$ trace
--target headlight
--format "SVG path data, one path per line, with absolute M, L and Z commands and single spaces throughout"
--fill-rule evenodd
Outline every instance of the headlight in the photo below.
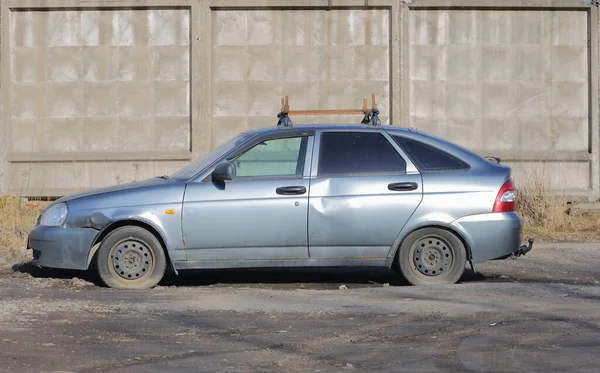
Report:
M 40 220 L 40 224 L 44 226 L 61 226 L 67 218 L 68 210 L 66 203 L 60 203 L 51 207 L 43 213 Z

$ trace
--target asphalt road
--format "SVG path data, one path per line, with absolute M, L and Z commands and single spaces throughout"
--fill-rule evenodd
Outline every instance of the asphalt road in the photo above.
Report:
M 478 267 L 478 274 L 468 272 L 457 285 L 422 288 L 407 286 L 389 271 L 248 271 L 196 272 L 166 279 L 158 288 L 146 291 L 121 291 L 104 288 L 72 277 L 83 275 L 75 272 L 41 273 L 25 266 L 14 272 L 9 266 L 0 270 L 0 371 L 7 372 L 422 372 L 600 372 L 600 250 L 573 245 L 567 249 L 537 248 L 525 258 L 488 263 Z

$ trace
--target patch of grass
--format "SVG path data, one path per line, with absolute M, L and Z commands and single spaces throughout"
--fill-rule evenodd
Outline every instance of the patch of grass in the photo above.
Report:
M 43 208 L 42 206 L 35 203 L 21 203 L 21 199 L 8 197 L 0 197 L 0 257 L 4 258 L 9 262 L 22 261 L 31 259 L 31 252 L 23 252 L 21 249 L 25 247 L 28 233 L 35 225 L 36 220 Z
M 600 241 L 600 211 L 578 209 L 578 202 L 568 203 L 565 196 L 557 195 L 556 191 L 552 191 L 548 179 L 533 172 L 522 184 L 517 186 L 518 191 L 517 198 L 517 210 L 523 219 L 525 239 L 532 236 L 539 241 L 551 241 L 555 242 L 566 241 Z
M 554 227 L 550 227 L 547 225 L 538 225 L 528 224 L 525 218 L 524 232 L 525 238 L 531 237 L 535 237 L 537 241 L 550 242 L 600 242 L 600 212 L 592 211 L 594 212 L 586 212 L 570 217 L 567 224 Z

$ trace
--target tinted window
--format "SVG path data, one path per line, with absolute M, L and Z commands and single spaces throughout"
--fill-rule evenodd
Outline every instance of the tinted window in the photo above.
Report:
M 321 142 L 319 160 L 319 175 L 361 174 L 378 173 L 392 173 L 405 172 L 406 163 L 394 148 L 384 136 L 378 133 L 354 132 L 324 132 L 321 138 Z
M 393 136 L 393 137 L 411 159 L 419 170 L 424 172 L 441 171 L 454 171 L 467 170 L 470 168 L 468 164 L 453 156 L 437 148 L 415 140 L 406 138 L 399 136 Z
M 252 148 L 234 160 L 236 178 L 265 177 L 278 177 L 301 176 L 303 172 L 304 161 L 307 139 L 306 137 L 275 139 L 262 142 Z

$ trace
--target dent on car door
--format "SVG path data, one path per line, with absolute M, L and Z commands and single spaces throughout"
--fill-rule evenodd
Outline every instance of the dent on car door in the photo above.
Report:
M 349 132 L 333 131 L 321 133 L 316 140 L 319 146 L 315 147 L 309 203 L 309 252 L 311 258 L 332 259 L 378 259 L 385 258 L 399 233 L 419 204 L 422 198 L 422 177 L 413 165 L 407 171 L 407 163 L 398 151 L 397 144 L 393 144 L 379 131 Z
M 184 202 L 183 231 L 188 260 L 235 260 L 244 259 L 261 260 L 284 259 L 308 259 L 307 224 L 309 170 L 305 170 L 305 165 L 310 159 L 313 141 L 311 136 L 300 135 L 292 137 L 268 139 L 260 142 L 242 154 L 231 159 L 235 173 L 232 181 L 222 182 L 205 181 L 188 183 Z

